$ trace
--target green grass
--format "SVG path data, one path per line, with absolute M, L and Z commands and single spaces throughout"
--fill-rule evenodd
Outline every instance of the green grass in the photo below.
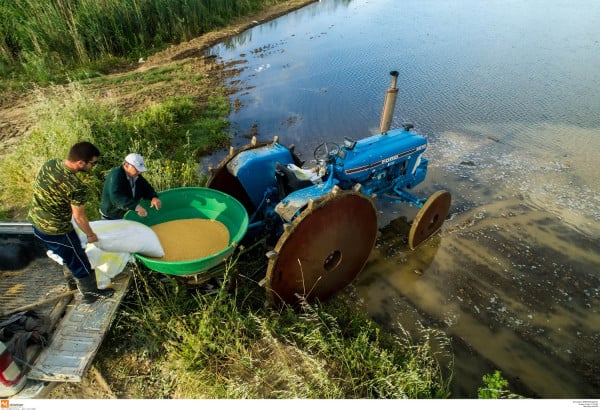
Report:
M 478 388 L 478 399 L 506 399 L 508 398 L 513 399 L 524 398 L 523 396 L 515 394 L 509 390 L 509 382 L 504 378 L 499 370 L 495 370 L 494 373 L 484 375 L 482 378 L 484 385 Z
M 67 148 L 79 140 L 87 140 L 96 144 L 101 151 L 100 161 L 91 174 L 78 174 L 90 185 L 89 202 L 86 206 L 89 218 L 98 218 L 98 205 L 104 177 L 111 168 L 120 164 L 128 152 L 139 152 L 146 160 L 149 171 L 145 175 L 158 191 L 180 186 L 194 186 L 203 185 L 206 178 L 197 167 L 202 155 L 227 146 L 229 139 L 227 132 L 229 107 L 224 90 L 213 90 L 214 94 L 201 101 L 191 96 L 180 96 L 168 98 L 139 112 L 127 114 L 111 103 L 110 99 L 100 99 L 86 91 L 77 83 L 71 83 L 66 87 L 55 86 L 44 91 L 38 90 L 35 111 L 38 117 L 32 131 L 0 164 L 0 178 L 7 183 L 0 185 L 0 213 L 8 216 L 12 219 L 24 220 L 31 196 L 31 185 L 37 171 L 43 162 L 51 158 L 65 158 Z
M 132 290 L 125 301 L 110 335 L 101 352 L 99 365 L 112 382 L 111 388 L 139 398 L 182 398 L 241 399 L 311 398 L 332 399 L 355 398 L 445 398 L 449 396 L 448 382 L 432 348 L 432 339 L 446 340 L 438 331 L 425 330 L 423 340 L 418 345 L 408 338 L 392 337 L 367 318 L 348 309 L 347 305 L 337 300 L 324 304 L 305 305 L 298 309 L 286 308 L 278 310 L 264 304 L 264 289 L 257 286 L 239 286 L 231 291 L 224 285 L 206 294 L 189 289 L 173 278 L 138 269 L 135 275 Z M 232 275 L 245 263 L 233 260 L 225 276 Z

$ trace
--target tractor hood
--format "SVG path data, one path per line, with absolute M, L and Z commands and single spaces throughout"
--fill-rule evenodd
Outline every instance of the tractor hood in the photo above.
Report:
M 344 173 L 348 179 L 359 182 L 364 181 L 372 177 L 372 175 L 382 170 L 387 167 L 394 165 L 399 161 L 406 161 L 403 165 L 404 169 L 411 174 L 415 172 L 416 168 L 419 164 L 420 157 L 427 148 L 427 142 L 426 138 L 413 132 L 402 129 L 389 130 L 386 134 L 379 134 L 357 141 L 353 147 L 344 147 L 345 154 L 344 165 Z

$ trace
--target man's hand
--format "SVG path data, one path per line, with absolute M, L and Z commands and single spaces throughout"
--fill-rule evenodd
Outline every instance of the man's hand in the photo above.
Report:
M 145 208 L 144 209 L 141 205 L 137 205 L 135 209 L 135 210 L 140 217 L 145 217 L 147 216 L 147 212 Z
M 153 197 L 155 198 L 152 198 L 150 207 L 155 209 L 158 210 L 161 208 L 162 204 L 161 200 L 157 197 Z
M 85 212 L 85 205 L 75 205 L 71 204 L 71 208 L 73 217 L 78 227 L 86 234 L 88 243 L 98 242 L 98 237 L 93 231 Z

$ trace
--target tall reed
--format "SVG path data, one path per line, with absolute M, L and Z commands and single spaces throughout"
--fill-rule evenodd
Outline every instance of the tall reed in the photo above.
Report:
M 0 23 L 0 75 L 6 76 L 17 71 L 23 72 L 33 81 L 46 81 L 71 69 L 114 57 L 138 58 L 166 45 L 188 40 L 226 24 L 236 17 L 242 16 L 284 0 L 62 0 L 1 0 L 0 13 L 3 17 Z

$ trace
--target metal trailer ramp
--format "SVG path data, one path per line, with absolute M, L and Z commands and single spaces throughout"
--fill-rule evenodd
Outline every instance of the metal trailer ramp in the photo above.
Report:
M 54 331 L 48 347 L 44 349 L 27 375 L 28 379 L 53 382 L 81 382 L 84 375 L 90 366 L 105 337 L 120 304 L 127 291 L 131 277 L 131 271 L 127 269 L 112 280 L 113 287 L 116 292 L 109 298 L 99 300 L 91 304 L 82 304 L 80 298 L 76 297 L 74 305 L 66 313 Z

